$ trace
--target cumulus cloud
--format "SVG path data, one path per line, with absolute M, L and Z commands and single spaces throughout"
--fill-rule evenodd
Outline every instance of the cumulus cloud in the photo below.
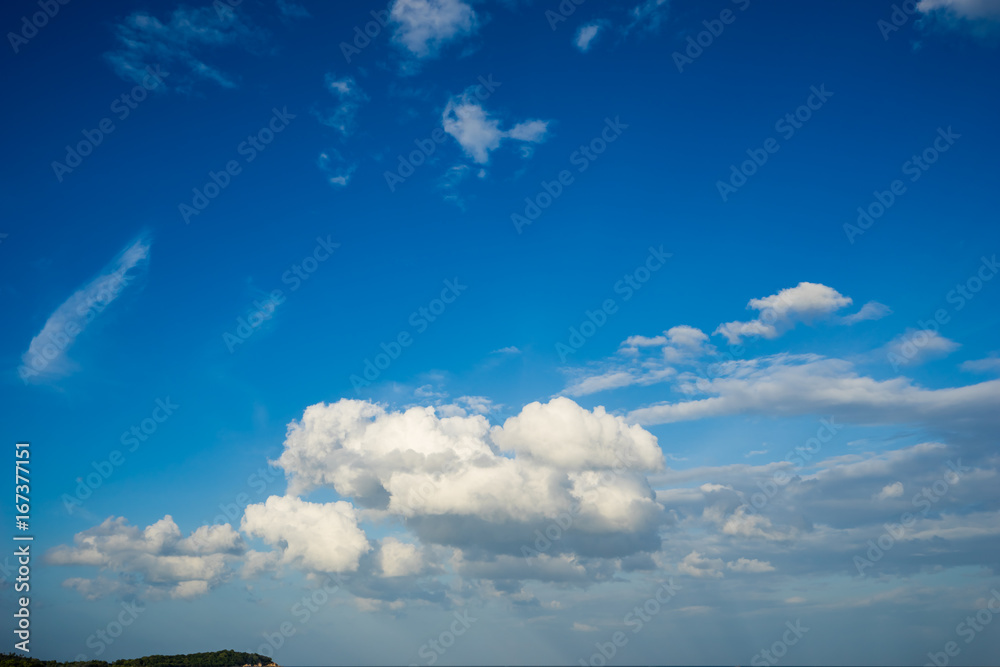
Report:
M 455 416 L 464 417 L 470 414 L 474 414 L 487 415 L 497 407 L 489 397 L 479 396 L 462 396 L 455 399 L 452 403 L 448 403 L 436 406 L 437 412 L 443 416 Z
M 19 375 L 25 382 L 37 382 L 70 374 L 75 367 L 65 354 L 77 338 L 100 313 L 116 300 L 135 276 L 134 270 L 144 266 L 150 254 L 150 242 L 144 238 L 139 238 L 122 250 L 100 274 L 81 287 L 51 314 L 40 332 L 31 341 L 27 350 L 23 355 Z
M 249 550 L 244 554 L 243 561 L 243 565 L 240 569 L 239 575 L 245 579 L 255 579 L 266 573 L 275 573 L 280 570 L 282 554 L 277 551 L 263 551 Z
M 421 549 L 418 545 L 401 541 L 395 538 L 389 537 L 382 540 L 378 555 L 378 564 L 383 576 L 390 577 L 411 576 L 420 574 L 426 570 L 427 564 Z
M 558 517 L 571 517 L 573 528 L 553 548 L 552 554 L 568 552 L 598 555 L 627 554 L 657 546 L 656 528 L 663 508 L 654 499 L 644 473 L 661 469 L 664 459 L 654 436 L 599 408 L 588 412 L 565 397 L 545 404 L 533 403 L 495 428 L 480 414 L 440 417 L 433 408 L 416 407 L 395 413 L 365 401 L 347 400 L 311 406 L 289 429 L 284 450 L 277 463 L 289 477 L 289 493 L 300 494 L 325 486 L 369 510 L 406 519 L 407 526 L 425 543 L 464 548 L 472 546 L 496 553 L 522 555 L 521 547 L 534 541 L 534 530 L 545 529 Z
M 655 436 L 640 427 L 626 424 L 621 418 L 610 415 L 600 405 L 592 411 L 585 410 L 567 398 L 557 398 L 546 404 L 532 403 L 524 407 L 519 415 L 509 418 L 502 427 L 493 427 L 493 441 L 504 450 L 513 452 L 519 457 L 569 470 L 609 469 L 626 460 L 636 470 L 655 471 L 663 466 L 663 457 Z
M 563 393 L 570 396 L 580 396 L 635 385 L 652 385 L 687 376 L 677 369 L 687 367 L 702 376 L 715 375 L 715 370 L 725 359 L 701 329 L 687 325 L 677 325 L 656 336 L 637 335 L 629 336 L 620 344 L 616 358 L 592 364 L 584 370 L 567 369 L 571 379 Z M 834 324 L 850 325 L 883 317 L 892 312 L 889 308 L 875 301 L 868 302 L 856 313 L 841 317 L 835 315 L 837 310 L 851 304 L 851 299 L 824 285 L 803 282 L 797 286 L 760 299 L 752 299 L 747 307 L 761 312 L 760 317 L 747 321 L 734 321 L 719 325 L 714 333 L 725 336 L 730 344 L 739 344 L 747 336 L 759 336 L 770 339 L 777 338 L 800 322 L 811 323 L 822 319 Z M 677 388 L 686 393 L 695 393 L 695 384 L 681 382 Z
M 748 538 L 779 542 L 786 542 L 794 536 L 794 528 L 782 529 L 775 527 L 769 517 L 751 512 L 746 505 L 741 505 L 728 515 L 720 511 L 719 505 L 704 510 L 703 518 L 718 525 L 724 535 L 740 538 Z
M 699 581 L 712 582 L 722 573 L 735 582 L 741 576 L 781 571 L 782 575 L 843 576 L 857 577 L 854 555 L 864 556 L 873 541 L 885 534 L 887 519 L 909 511 L 916 516 L 913 524 L 897 535 L 891 559 L 882 559 L 868 574 L 883 578 L 958 567 L 978 567 L 988 571 L 995 567 L 995 540 L 1000 531 L 1000 513 L 996 497 L 997 461 L 992 449 L 977 464 L 965 458 L 970 452 L 934 441 L 876 453 L 842 454 L 837 442 L 830 442 L 816 454 L 807 467 L 796 467 L 787 461 L 755 466 L 732 464 L 669 470 L 650 476 L 660 501 L 669 508 L 673 520 L 663 525 L 663 548 L 652 557 L 662 569 L 675 567 Z M 757 509 L 750 509 L 749 499 L 769 486 L 775 494 Z M 936 502 L 917 492 L 938 485 Z M 884 489 L 885 501 L 872 502 L 879 489 Z M 776 484 L 778 470 L 787 474 Z
M 393 40 L 416 58 L 421 59 L 436 57 L 447 43 L 475 33 L 479 26 L 479 20 L 472 6 L 461 0 L 394 0 L 390 8 L 390 21 L 393 25 Z
M 308 571 L 329 573 L 357 571 L 360 557 L 372 549 L 359 525 L 353 505 L 347 502 L 317 503 L 307 502 L 292 496 L 271 496 L 264 503 L 251 505 L 246 508 L 240 529 L 249 535 L 260 537 L 267 543 L 280 549 L 282 562 L 296 566 Z
M 229 564 L 245 551 L 245 545 L 237 532 L 228 524 L 201 527 L 185 538 L 169 514 L 144 529 L 130 525 L 124 517 L 110 517 L 99 525 L 75 535 L 73 546 L 60 545 L 46 553 L 47 562 L 54 565 L 91 566 L 120 575 L 110 586 L 103 586 L 104 577 L 93 579 L 73 578 L 65 583 L 90 598 L 127 594 L 153 598 L 191 598 L 204 594 L 227 578 L 231 572 Z
M 776 338 L 800 322 L 810 323 L 816 320 L 828 317 L 841 308 L 851 304 L 852 300 L 827 286 L 815 283 L 801 282 L 796 287 L 784 289 L 773 295 L 750 300 L 746 308 L 760 311 L 761 315 L 756 319 L 748 321 L 735 321 L 721 324 L 714 333 L 724 335 L 731 344 L 740 344 L 744 336 L 759 336 L 769 339 Z
M 878 567 L 912 573 L 933 564 L 992 566 L 1000 513 L 992 500 L 997 470 L 963 462 L 947 444 L 927 443 L 875 454 L 827 452 L 803 470 L 786 461 L 668 469 L 654 451 L 660 447 L 652 435 L 601 409 L 586 410 L 566 398 L 527 406 L 502 424 L 491 426 L 482 415 L 443 417 L 430 407 L 393 411 L 359 400 L 311 406 L 299 421 L 290 424 L 283 454 L 291 488 L 296 494 L 322 488 L 345 499 L 334 503 L 307 502 L 295 496 L 275 497 L 247 509 L 243 530 L 273 547 L 270 551 L 249 551 L 230 526 L 203 526 L 185 539 L 169 517 L 142 530 L 115 519 L 78 536 L 75 545 L 53 549 L 49 562 L 101 568 L 101 576 L 64 582 L 82 594 L 188 598 L 203 594 L 228 577 L 229 567 L 242 558 L 241 576 L 250 579 L 291 568 L 305 571 L 314 582 L 318 572 L 355 571 L 343 585 L 362 610 L 401 610 L 408 600 L 448 604 L 473 591 L 523 606 L 554 608 L 528 580 L 558 588 L 614 580 L 620 572 L 663 570 L 686 574 L 696 587 L 726 578 L 731 586 L 765 573 L 855 574 L 850 558 L 883 532 L 887 506 L 871 501 L 878 488 L 889 503 L 908 501 L 901 481 L 916 490 L 946 481 L 949 489 L 894 547 L 893 556 Z M 368 542 L 358 523 L 361 517 L 378 525 L 400 524 L 409 530 Z M 750 510 L 747 499 L 774 484 L 779 470 L 789 473 L 762 510 Z M 656 487 L 654 514 L 648 524 L 628 522 L 649 507 L 646 491 Z M 579 494 L 580 479 L 593 481 L 593 493 Z M 629 468 L 607 468 L 628 458 Z M 418 478 L 417 485 L 403 483 L 407 476 Z M 354 494 L 364 488 L 363 505 Z M 639 485 L 618 483 L 626 477 Z
M 692 551 L 679 563 L 677 568 L 679 572 L 698 578 L 720 578 L 724 576 L 722 570 L 725 562 L 721 559 L 716 559 L 708 558 L 696 551 Z
M 502 130 L 498 119 L 494 117 L 478 102 L 472 88 L 461 95 L 452 98 L 448 101 L 442 117 L 443 130 L 456 139 L 466 154 L 479 164 L 488 163 L 490 153 L 500 147 L 501 143 L 507 139 L 529 144 L 539 143 L 547 139 L 548 121 L 531 120 L 516 124 L 508 130 Z
M 877 500 L 883 500 L 901 497 L 904 492 L 904 487 L 902 483 L 898 481 L 885 486 L 873 497 Z
M 227 7 L 223 12 L 210 5 L 198 8 L 180 7 L 174 10 L 165 23 L 150 13 L 142 11 L 134 12 L 114 28 L 119 48 L 104 55 L 120 78 L 139 83 L 148 75 L 147 68 L 159 66 L 168 73 L 161 85 L 189 93 L 198 82 L 209 81 L 225 88 L 236 88 L 238 80 L 204 61 L 205 54 L 223 47 L 237 45 L 252 47 L 264 41 L 264 34 L 243 22 L 238 14 Z
M 620 352 L 631 354 L 636 354 L 643 349 L 660 348 L 664 361 L 675 363 L 691 360 L 703 355 L 711 349 L 708 343 L 709 337 L 698 328 L 686 325 L 679 325 L 669 329 L 662 335 L 651 337 L 639 335 L 631 336 L 621 343 L 619 347 Z

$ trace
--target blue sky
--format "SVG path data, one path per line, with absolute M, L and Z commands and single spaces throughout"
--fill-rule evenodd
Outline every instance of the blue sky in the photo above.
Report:
M 994 614 L 1000 607 L 996 430 L 1000 411 L 996 177 L 1000 5 L 991 0 L 819 3 L 404 0 L 347 3 L 220 1 L 213 4 L 15 2 L 2 9 L 8 40 L 0 256 L 3 434 L 32 444 L 32 655 L 57 660 L 233 649 L 271 654 L 279 664 L 926 664 L 990 664 L 1000 647 Z M 3 563 L 3 600 L 15 598 L 9 560 Z

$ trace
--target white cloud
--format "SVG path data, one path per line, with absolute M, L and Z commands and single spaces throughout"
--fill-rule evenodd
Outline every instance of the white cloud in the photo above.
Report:
M 455 399 L 455 403 L 463 407 L 468 412 L 478 414 L 485 415 L 493 411 L 496 407 L 492 400 L 484 396 L 462 396 Z
M 631 21 L 625 29 L 626 32 L 630 31 L 635 28 L 641 26 L 651 31 L 657 31 L 666 18 L 669 8 L 669 0 L 643 0 L 645 1 L 633 7 L 630 13 Z
M 321 153 L 317 161 L 317 165 L 326 177 L 329 184 L 336 187 L 344 187 L 348 185 L 353 174 L 357 168 L 357 164 L 347 164 L 342 155 L 337 150 L 332 150 Z
M 996 539 L 1000 534 L 1000 512 L 994 510 L 962 514 L 949 512 L 926 520 L 919 530 L 910 531 L 901 538 L 905 541 L 914 540 L 943 540 L 956 541 L 980 539 L 986 539 L 990 545 L 995 545 Z
M 637 379 L 630 373 L 626 371 L 611 371 L 601 375 L 583 377 L 567 386 L 563 393 L 574 397 L 587 395 L 598 392 L 633 385 Z
M 667 344 L 663 346 L 662 352 L 664 360 L 671 363 L 681 363 L 689 361 L 701 356 L 711 349 L 708 336 L 699 329 L 685 325 L 678 325 L 666 331 Z
M 242 578 L 247 579 L 255 579 L 265 573 L 272 573 L 277 571 L 280 567 L 282 554 L 277 551 L 263 551 L 249 550 L 244 554 L 243 561 L 243 565 L 239 573 Z
M 666 336 L 670 344 L 680 347 L 697 349 L 708 340 L 708 336 L 699 329 L 686 325 L 678 325 L 666 331 Z
M 721 559 L 715 559 L 707 558 L 697 551 L 691 551 L 678 565 L 678 571 L 693 577 L 700 578 L 720 578 L 724 576 L 722 570 L 725 562 Z
M 568 470 L 609 469 L 623 462 L 638 470 L 656 471 L 663 466 L 663 458 L 655 436 L 640 427 L 627 425 L 622 418 L 607 414 L 601 405 L 591 411 L 585 410 L 568 398 L 556 398 L 546 404 L 535 402 L 524 407 L 519 415 L 509 418 L 502 427 L 493 427 L 492 439 L 502 450 L 515 452 L 518 456 L 553 465 Z
M 209 590 L 209 583 L 204 580 L 188 580 L 179 582 L 170 592 L 170 597 L 182 599 L 192 599 L 206 594 Z
M 647 386 L 663 382 L 677 375 L 677 371 L 673 367 L 658 368 L 651 365 L 637 371 L 618 369 L 610 370 L 602 374 L 596 375 L 583 374 L 569 384 L 561 393 L 576 397 L 633 385 L 640 385 Z
M 571 630 L 575 632 L 595 632 L 599 630 L 596 627 L 578 622 L 574 622 L 572 625 Z
M 875 301 L 869 301 L 863 305 L 861 309 L 856 313 L 845 316 L 841 319 L 842 324 L 851 325 L 859 322 L 880 319 L 892 313 L 891 309 L 883 304 Z
M 315 114 L 321 123 L 337 130 L 345 137 L 352 133 L 355 127 L 357 114 L 362 104 L 368 101 L 368 97 L 360 88 L 353 77 L 348 76 L 338 79 L 331 73 L 327 73 L 325 77 L 325 85 L 327 89 L 338 101 L 338 106 Z
M 308 18 L 312 15 L 302 6 L 289 0 L 277 0 L 277 5 L 282 16 L 289 18 Z
M 630 553 L 659 544 L 656 529 L 662 508 L 656 503 L 643 473 L 663 468 L 663 456 L 653 435 L 597 408 L 591 412 L 562 397 L 546 404 L 532 403 L 501 426 L 492 427 L 482 415 L 439 417 L 433 408 L 414 407 L 401 412 L 387 412 L 384 408 L 364 401 L 347 400 L 308 407 L 301 420 L 290 424 L 283 453 L 277 462 L 289 476 L 289 493 L 300 494 L 324 486 L 375 513 L 405 518 L 408 526 L 423 542 L 456 547 L 471 546 L 521 557 L 521 546 L 532 543 L 534 530 L 548 527 L 557 516 L 572 516 L 574 530 L 553 547 L 553 552 Z
M 970 360 L 966 361 L 961 364 L 961 370 L 969 372 L 982 373 L 1000 373 L 1000 356 L 991 356 L 986 358 L 975 360 Z
M 466 154 L 479 164 L 488 163 L 490 153 L 500 147 L 502 141 L 509 139 L 529 143 L 539 143 L 547 139 L 548 121 L 532 120 L 517 124 L 509 130 L 505 131 L 500 128 L 500 121 L 492 116 L 477 101 L 471 90 L 449 100 L 442 116 L 443 129 L 457 140 Z
M 751 299 L 746 308 L 761 311 L 760 318 L 748 321 L 735 321 L 721 324 L 714 333 L 724 335 L 731 344 L 739 344 L 744 336 L 759 336 L 769 339 L 774 339 L 800 322 L 809 323 L 822 318 L 828 317 L 837 310 L 852 303 L 851 299 L 842 295 L 832 288 L 816 283 L 801 282 L 796 287 L 784 289 L 776 294 L 757 299 Z
M 723 491 L 733 491 L 732 487 L 725 485 L 709 483 L 705 483 L 698 488 L 704 493 L 709 493 Z
M 753 559 L 749 559 L 741 557 L 737 560 L 726 563 L 726 568 L 734 572 L 749 573 L 761 573 L 774 571 L 775 569 L 769 562 Z
M 505 133 L 505 137 L 524 142 L 533 143 L 539 143 L 545 140 L 548 126 L 548 122 L 539 120 L 531 120 L 516 125 Z
M 981 19 L 1000 20 L 1000 3 L 995 0 L 920 0 L 916 8 L 925 14 L 936 11 L 944 11 L 952 13 L 962 18 L 976 20 Z
M 464 211 L 465 209 L 466 200 L 460 192 L 460 185 L 471 173 L 471 166 L 464 164 L 456 164 L 448 168 L 437 181 L 437 187 L 444 193 L 443 200 L 454 204 Z
M 46 554 L 46 561 L 54 565 L 81 565 L 98 567 L 102 571 L 118 573 L 120 578 L 111 586 L 101 587 L 98 580 L 75 578 L 65 584 L 92 598 L 115 594 L 132 594 L 154 598 L 172 597 L 189 598 L 204 594 L 224 580 L 230 573 L 229 563 L 246 550 L 238 533 L 228 524 L 201 527 L 185 539 L 171 516 L 167 516 L 143 529 L 130 525 L 123 517 L 109 518 L 99 525 L 75 535 L 73 546 L 57 546 Z
M 898 481 L 891 484 L 884 486 L 879 493 L 874 496 L 874 499 L 879 500 L 883 500 L 901 497 L 904 492 L 904 487 L 902 483 Z
M 633 385 L 649 386 L 667 381 L 677 375 L 676 365 L 696 364 L 698 360 L 707 354 L 715 353 L 715 349 L 708 341 L 708 336 L 698 328 L 680 324 L 666 331 L 663 335 L 648 337 L 640 335 L 631 336 L 621 343 L 618 350 L 619 356 L 614 361 L 596 364 L 582 372 L 574 369 L 567 372 L 574 378 L 561 393 L 571 396 L 581 396 Z M 647 353 L 659 351 L 659 357 L 654 357 Z
M 387 537 L 381 543 L 377 559 L 382 575 L 388 577 L 411 576 L 419 574 L 426 570 L 427 565 L 420 548 L 416 545 L 401 541 L 395 538 Z
M 148 12 L 136 12 L 128 16 L 124 22 L 115 26 L 115 32 L 119 47 L 116 51 L 106 53 L 105 57 L 120 77 L 139 84 L 147 74 L 147 68 L 159 66 L 167 73 L 161 86 L 188 92 L 200 81 L 211 81 L 225 88 L 236 88 L 237 80 L 202 60 L 202 52 L 238 44 L 253 46 L 263 40 L 264 35 L 243 22 L 238 14 L 227 6 L 225 11 L 217 11 L 213 5 L 198 8 L 180 7 L 174 10 L 165 24 Z
M 974 565 L 989 569 L 995 558 L 995 540 L 1000 531 L 1000 515 L 993 501 L 997 481 L 996 458 L 990 449 L 978 465 L 967 458 L 969 451 L 939 443 L 928 442 L 879 453 L 840 454 L 839 443 L 830 443 L 811 460 L 809 473 L 786 462 L 755 466 L 732 464 L 666 471 L 650 476 L 660 500 L 668 509 L 673 520 L 663 526 L 663 549 L 652 557 L 662 568 L 684 560 L 703 579 L 718 578 L 718 560 L 726 561 L 725 574 L 767 572 L 814 576 L 843 576 L 854 553 L 863 557 L 873 542 L 886 532 L 887 520 L 897 524 L 903 508 L 915 513 L 915 522 L 897 535 L 890 561 L 884 560 L 867 573 L 879 578 L 914 575 L 922 571 Z M 757 510 L 750 510 L 745 503 L 768 487 L 777 487 L 775 495 Z M 873 502 L 872 490 L 884 489 L 900 507 L 887 516 L 886 503 Z M 934 502 L 914 492 L 938 485 Z M 776 484 L 778 469 L 787 472 L 786 483 Z M 913 507 L 931 509 L 926 513 L 913 512 Z
M 364 532 L 359 528 L 354 508 L 350 503 L 341 501 L 330 503 L 311 503 L 292 496 L 271 496 L 262 504 L 251 505 L 246 508 L 240 530 L 252 536 L 259 536 L 270 545 L 280 547 L 283 563 L 295 565 L 309 571 L 322 572 L 344 572 L 357 570 L 360 558 L 371 549 Z
M 543 553 L 532 557 L 530 563 L 524 556 L 502 555 L 485 559 L 475 559 L 470 557 L 462 550 L 457 550 L 451 562 L 454 571 L 465 577 L 509 581 L 524 579 L 534 579 L 553 582 L 585 584 L 593 580 L 594 571 L 587 571 L 589 563 L 569 554 L 561 554 L 553 556 Z
M 31 341 L 28 349 L 22 357 L 23 364 L 19 369 L 20 377 L 26 381 L 40 381 L 53 377 L 68 375 L 75 368 L 66 355 L 67 351 L 95 317 L 101 313 L 119 296 L 134 277 L 130 272 L 146 262 L 149 256 L 150 246 L 149 241 L 141 237 L 129 245 L 96 277 L 80 288 L 51 314 L 40 332 Z
M 698 328 L 686 325 L 679 325 L 669 329 L 662 335 L 651 337 L 639 335 L 631 336 L 620 344 L 619 351 L 624 353 L 635 354 L 642 349 L 660 347 L 665 360 L 673 362 L 685 360 L 700 356 L 707 351 L 708 336 Z
M 647 425 L 737 414 L 761 414 L 774 417 L 810 414 L 826 415 L 835 414 L 837 418 L 863 424 L 885 424 L 916 423 L 942 427 L 960 424 L 983 426 L 996 423 L 1000 406 L 1000 380 L 953 388 L 925 389 L 902 377 L 881 381 L 857 374 L 850 362 L 813 355 L 783 355 L 722 363 L 719 377 L 711 379 L 693 378 L 680 388 L 685 393 L 708 395 L 707 398 L 659 404 L 630 411 L 628 421 Z
M 581 26 L 577 32 L 574 41 L 575 46 L 582 52 L 587 52 L 590 48 L 594 40 L 597 36 L 602 26 L 597 23 L 592 23 Z
M 393 40 L 419 59 L 436 57 L 444 45 L 459 38 L 473 34 L 479 28 L 479 19 L 471 6 L 461 0 L 394 0 L 390 8 L 390 20 L 394 25 Z
M 653 347 L 659 347 L 667 344 L 668 340 L 666 336 L 662 336 L 648 337 L 640 335 L 635 335 L 628 338 L 620 344 L 620 349 L 635 352 L 638 348 Z
M 723 534 L 743 538 L 753 538 L 771 541 L 783 542 L 788 540 L 793 536 L 793 531 L 783 531 L 775 527 L 769 517 L 747 511 L 747 506 L 742 505 L 731 514 L 725 515 L 716 508 L 706 508 L 703 514 L 704 518 L 719 524 Z
M 894 369 L 903 366 L 919 365 L 929 360 L 943 357 L 958 349 L 961 345 L 944 337 L 935 331 L 929 330 L 908 329 L 905 333 L 892 340 L 885 348 L 887 359 Z

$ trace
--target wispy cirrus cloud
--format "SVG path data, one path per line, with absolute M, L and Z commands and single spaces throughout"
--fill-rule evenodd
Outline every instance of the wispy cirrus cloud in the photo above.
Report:
M 237 13 L 227 6 L 223 11 L 211 6 L 192 8 L 183 6 L 174 10 L 165 21 L 146 11 L 135 11 L 114 27 L 118 48 L 104 55 L 119 76 L 128 81 L 140 82 L 147 73 L 147 68 L 158 65 L 170 70 L 172 87 L 183 92 L 191 92 L 197 83 L 208 81 L 225 88 L 236 88 L 239 79 L 206 62 L 206 55 L 219 48 L 236 45 L 252 47 L 262 42 L 267 34 L 243 21 Z
M 580 27 L 577 32 L 574 39 L 574 44 L 579 51 L 586 53 L 590 48 L 604 25 L 600 23 L 590 23 Z
M 147 261 L 150 253 L 150 241 L 143 235 L 128 246 L 97 276 L 80 288 L 50 315 L 42 329 L 31 341 L 28 349 L 23 355 L 19 375 L 26 382 L 38 382 L 71 374 L 76 367 L 66 356 L 68 350 L 96 316 L 105 310 L 123 291 L 134 277 L 131 273 Z
M 921 12 L 928 13 L 936 11 L 945 11 L 961 18 L 973 20 L 1000 20 L 1000 4 L 994 0 L 920 0 L 917 7 Z
M 317 161 L 317 165 L 320 170 L 326 177 L 329 184 L 336 187 L 346 187 L 357 167 L 357 164 L 347 162 L 337 150 L 332 149 L 321 153 Z
M 338 103 L 336 107 L 327 109 L 320 112 L 315 112 L 317 119 L 323 124 L 337 130 L 345 137 L 352 133 L 355 127 L 357 114 L 361 106 L 369 99 L 352 76 L 338 78 L 332 73 L 327 73 L 325 77 L 325 85 L 328 91 L 336 98 Z
M 277 6 L 281 15 L 288 19 L 300 19 L 309 18 L 311 15 L 305 7 L 289 0 L 277 0 Z
M 968 372 L 983 373 L 993 373 L 1000 374 L 1000 356 L 994 354 L 986 358 L 974 360 L 969 360 L 961 364 L 961 370 Z
M 958 343 L 947 338 L 932 330 L 916 329 L 911 328 L 888 343 L 885 348 L 885 353 L 895 369 L 901 366 L 916 366 L 933 359 L 944 357 L 961 347 Z
M 661 26 L 666 19 L 670 8 L 669 0 L 645 0 L 632 8 L 629 13 L 630 22 L 625 28 L 625 33 L 639 27 L 655 32 L 658 31 Z

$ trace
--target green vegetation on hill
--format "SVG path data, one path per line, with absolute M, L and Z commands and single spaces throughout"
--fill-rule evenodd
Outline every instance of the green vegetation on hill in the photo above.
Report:
M 0 655 L 0 667 L 241 667 L 245 665 L 273 665 L 271 659 L 263 655 L 229 650 L 222 651 L 168 656 L 156 655 L 133 659 L 123 659 L 110 663 L 103 661 L 69 662 L 45 661 L 10 653 Z

